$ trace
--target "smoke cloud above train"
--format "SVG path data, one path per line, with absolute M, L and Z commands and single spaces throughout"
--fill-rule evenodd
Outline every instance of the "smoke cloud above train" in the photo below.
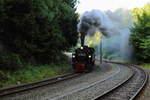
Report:
M 78 31 L 81 35 L 85 35 L 92 36 L 98 31 L 102 33 L 103 35 L 102 40 L 103 38 L 103 52 L 104 50 L 103 56 L 105 56 L 105 58 L 116 59 L 122 57 L 123 60 L 131 59 L 132 51 L 132 46 L 129 45 L 129 38 L 131 33 L 129 28 L 132 26 L 132 18 L 130 18 L 130 15 L 129 11 L 125 11 L 115 12 L 107 11 L 94 10 L 90 11 L 86 11 L 80 18 L 80 20 L 77 27 L 78 27 Z M 123 19 L 127 19 L 127 20 L 126 21 Z
M 103 35 L 107 35 L 111 33 L 111 29 L 113 28 L 112 23 L 111 21 L 105 13 L 99 10 L 91 10 L 93 11 L 88 11 L 86 12 L 82 15 L 78 24 L 78 32 L 85 35 L 93 36 L 96 32 L 96 31 L 100 31 Z

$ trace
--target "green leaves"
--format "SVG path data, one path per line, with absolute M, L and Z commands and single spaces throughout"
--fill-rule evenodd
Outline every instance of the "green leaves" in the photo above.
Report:
M 61 52 L 65 50 L 67 50 L 72 46 L 76 44 L 77 40 L 77 35 L 78 35 L 76 31 L 77 21 L 77 15 L 75 12 L 75 8 L 74 8 L 76 1 L 77 0 L 23 0 L 1 0 L 4 2 L 0 2 L 0 34 L 0 41 L 7 52 L 9 52 L 8 55 L 9 57 L 9 54 L 15 54 L 25 61 L 34 64 L 43 64 L 56 63 L 58 62 L 57 58 L 59 57 L 57 56 L 62 56 Z
M 146 62 L 150 61 L 150 12 L 149 14 L 150 8 L 150 4 L 145 5 L 143 8 L 138 8 L 134 9 L 132 13 L 133 13 L 135 19 L 135 23 L 133 28 L 131 30 L 133 34 L 132 34 L 130 38 L 131 42 L 133 45 L 135 49 L 135 55 L 137 59 L 137 60 L 141 61 Z

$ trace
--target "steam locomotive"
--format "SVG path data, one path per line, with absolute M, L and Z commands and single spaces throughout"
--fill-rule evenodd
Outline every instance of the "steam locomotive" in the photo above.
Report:
M 94 48 L 89 47 L 84 45 L 84 40 L 85 39 L 81 38 L 81 47 L 76 49 L 75 51 L 76 52 L 72 54 L 72 65 L 75 72 L 88 72 L 92 71 L 93 67 L 95 64 L 95 52 Z

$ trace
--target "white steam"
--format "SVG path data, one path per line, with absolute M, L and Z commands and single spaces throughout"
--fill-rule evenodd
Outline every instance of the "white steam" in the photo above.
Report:
M 78 31 L 79 33 L 91 36 L 93 36 L 93 33 L 94 35 L 96 31 L 100 31 L 104 36 L 103 37 L 103 46 L 104 58 L 111 59 L 116 59 L 129 60 L 131 59 L 132 49 L 132 48 L 129 44 L 129 37 L 131 33 L 130 32 L 129 27 L 132 23 L 131 24 L 131 18 L 127 19 L 125 22 L 124 18 L 125 19 L 124 17 L 130 17 L 130 15 L 128 11 L 125 12 L 125 15 L 127 16 L 123 16 L 124 12 L 123 14 L 120 10 L 120 12 L 110 12 L 112 11 L 103 12 L 99 10 L 94 10 L 86 12 L 81 16 L 80 21 L 78 25 Z M 105 36 L 109 36 L 110 37 L 105 37 Z M 130 22 L 128 22 L 129 20 Z

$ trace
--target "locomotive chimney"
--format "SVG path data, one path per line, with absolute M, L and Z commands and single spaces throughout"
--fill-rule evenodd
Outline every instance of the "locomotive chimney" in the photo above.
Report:
M 83 34 L 82 33 L 80 37 L 81 41 L 81 46 L 84 46 L 84 43 L 85 35 Z

